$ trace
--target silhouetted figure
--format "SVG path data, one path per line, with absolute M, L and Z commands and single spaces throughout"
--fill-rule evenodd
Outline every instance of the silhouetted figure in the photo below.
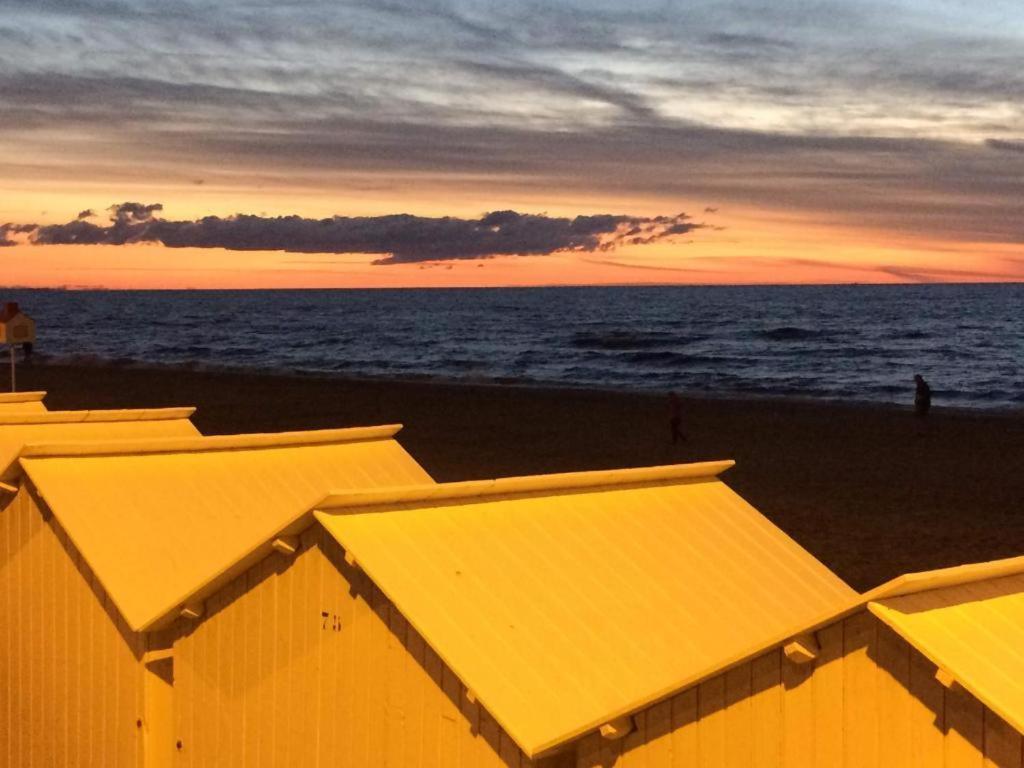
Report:
M 914 375 L 915 387 L 914 407 L 916 416 L 920 418 L 924 418 L 928 415 L 931 405 L 931 388 L 920 374 Z
M 33 355 L 34 347 L 33 342 L 24 342 L 22 345 L 23 362 L 27 364 L 31 363 Z
M 680 441 L 686 441 L 686 436 L 682 429 L 682 403 L 677 394 L 673 391 L 668 393 L 669 407 L 669 421 L 671 440 L 673 446 Z

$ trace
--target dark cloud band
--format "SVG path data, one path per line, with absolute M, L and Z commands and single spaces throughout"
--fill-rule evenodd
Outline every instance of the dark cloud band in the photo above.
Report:
M 12 247 L 19 243 L 10 236 L 14 234 L 26 234 L 34 232 L 38 228 L 33 224 L 19 224 L 8 223 L 4 224 L 0 224 L 0 247 Z
M 490 212 L 477 219 L 397 215 L 311 219 L 298 216 L 268 217 L 240 214 L 228 217 L 210 216 L 190 221 L 175 221 L 157 217 L 162 205 L 128 202 L 110 207 L 110 224 L 100 225 L 80 217 L 64 224 L 30 227 L 30 242 L 40 245 L 123 245 L 133 243 L 158 243 L 171 248 L 218 248 L 241 251 L 269 250 L 302 253 L 361 253 L 382 255 L 374 264 L 410 263 L 512 256 L 545 255 L 569 251 L 585 252 L 608 251 L 622 245 L 644 245 L 684 235 L 702 227 L 684 214 L 650 217 L 604 214 L 570 218 L 505 211 Z

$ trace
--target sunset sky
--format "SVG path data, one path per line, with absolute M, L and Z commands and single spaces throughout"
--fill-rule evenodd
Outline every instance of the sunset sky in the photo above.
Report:
M 768 2 L 433 0 L 221 0 L 0 0 L 0 285 L 107 287 L 304 287 L 617 283 L 912 282 L 1024 279 L 1024 11 L 1019 0 L 776 0 Z

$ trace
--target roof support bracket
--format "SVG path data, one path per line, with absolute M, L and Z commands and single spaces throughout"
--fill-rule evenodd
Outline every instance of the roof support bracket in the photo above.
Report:
M 299 547 L 299 540 L 297 536 L 281 536 L 274 539 L 272 544 L 273 549 L 284 556 L 293 556 L 297 551 Z
M 956 680 L 952 673 L 940 667 L 937 670 L 935 674 L 935 679 L 945 688 L 950 690 L 956 682 Z
M 160 649 L 155 649 L 144 652 L 142 659 L 143 665 L 148 665 L 168 659 L 172 659 L 174 654 L 173 648 L 164 648 Z
M 204 605 L 202 601 L 194 601 L 183 606 L 180 613 L 181 617 L 192 620 L 197 620 L 204 614 Z
M 820 646 L 816 638 L 813 633 L 808 633 L 797 636 L 784 646 L 783 650 L 788 660 L 796 664 L 801 665 L 814 661 L 818 656 L 820 652 Z
M 12 494 L 16 494 L 18 490 L 16 486 L 4 482 L 0 482 L 0 492 L 4 492 Z
M 599 731 L 602 737 L 609 740 L 615 740 L 623 738 L 635 729 L 632 716 L 623 716 L 610 721 L 600 726 Z

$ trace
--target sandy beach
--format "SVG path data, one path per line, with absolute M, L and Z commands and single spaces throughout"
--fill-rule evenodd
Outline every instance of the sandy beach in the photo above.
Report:
M 206 372 L 185 370 L 36 365 L 19 370 L 20 389 L 48 389 L 50 409 L 196 405 L 195 424 L 206 434 L 324 428 L 398 422 L 406 425 L 399 438 L 437 481 L 732 458 L 738 465 L 725 475 L 728 483 L 857 589 L 867 588 L 904 572 L 1024 554 L 1024 414 L 935 411 L 924 425 L 904 409 L 777 400 L 684 400 L 688 442 L 674 447 L 668 441 L 667 404 L 660 396 L 616 392 Z

